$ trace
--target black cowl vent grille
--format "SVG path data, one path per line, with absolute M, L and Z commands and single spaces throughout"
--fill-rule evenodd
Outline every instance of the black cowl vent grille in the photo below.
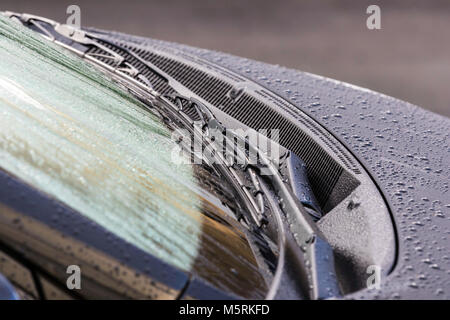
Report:
M 235 88 L 233 84 L 198 68 L 188 62 L 183 62 L 162 54 L 125 43 L 116 42 L 122 47 L 127 49 L 158 68 L 193 93 L 242 123 L 256 130 L 261 129 L 280 129 L 280 144 L 295 153 L 305 162 L 311 186 L 322 209 L 326 212 L 331 209 L 347 196 L 359 185 L 359 181 L 349 173 L 331 156 L 325 151 L 323 147 L 307 134 L 297 125 L 264 101 L 244 91 L 237 99 L 230 98 L 230 92 Z M 164 94 L 169 94 L 174 92 L 166 80 L 137 59 L 116 47 L 103 43 L 122 55 L 149 80 L 155 90 Z M 343 154 L 336 154 L 342 162 L 349 167 L 348 163 L 350 159 Z M 333 190 L 337 187 L 346 191 L 337 197 L 333 195 Z M 352 169 L 354 173 L 359 174 L 359 169 Z M 94 54 L 96 48 L 89 52 Z M 338 185 L 345 182 L 345 186 Z

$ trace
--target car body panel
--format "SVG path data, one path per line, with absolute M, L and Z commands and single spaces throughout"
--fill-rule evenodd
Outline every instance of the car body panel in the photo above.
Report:
M 450 167 L 448 137 L 450 130 L 450 119 L 431 113 L 412 105 L 372 91 L 318 76 L 229 55 L 155 40 L 98 30 L 101 35 L 143 45 L 172 48 L 181 56 L 185 53 L 202 59 L 245 78 L 253 81 L 291 103 L 293 112 L 305 113 L 322 125 L 354 155 L 374 180 L 387 203 L 396 232 L 396 258 L 391 268 L 385 270 L 380 289 L 363 289 L 346 297 L 350 298 L 401 298 L 405 299 L 412 298 L 449 298 L 450 282 L 449 271 L 449 214 L 450 202 L 448 190 Z
M 450 195 L 449 191 L 450 171 L 450 147 L 448 141 L 450 133 L 450 119 L 403 101 L 363 88 L 312 74 L 226 54 L 152 39 L 102 31 L 102 34 L 150 47 L 161 46 L 201 58 L 251 80 L 290 102 L 299 110 L 307 114 L 325 127 L 350 150 L 374 179 L 388 204 L 397 233 L 397 257 L 392 271 L 382 280 L 380 289 L 365 289 L 354 293 L 348 298 L 365 299 L 450 299 Z

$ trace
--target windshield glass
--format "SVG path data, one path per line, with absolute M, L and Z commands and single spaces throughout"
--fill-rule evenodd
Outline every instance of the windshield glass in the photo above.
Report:
M 222 288 L 237 291 L 244 287 L 251 293 L 246 296 L 261 296 L 264 285 L 251 250 L 243 234 L 236 229 L 219 222 L 204 213 L 224 214 L 199 185 L 198 171 L 180 161 L 173 161 L 176 154 L 172 152 L 175 144 L 170 138 L 170 131 L 137 101 L 125 93 L 110 80 L 76 57 L 65 52 L 20 26 L 0 16 L 0 168 L 8 172 L 66 204 L 110 231 L 143 250 L 183 270 L 196 272 Z

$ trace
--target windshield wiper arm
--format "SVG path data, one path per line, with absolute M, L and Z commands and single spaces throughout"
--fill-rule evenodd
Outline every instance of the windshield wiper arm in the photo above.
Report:
M 244 192 L 252 206 L 252 217 L 255 224 L 259 227 L 263 225 L 262 221 L 268 222 L 264 215 L 263 191 L 260 185 L 260 179 L 269 180 L 277 195 L 279 207 L 286 217 L 279 215 L 277 210 L 272 211 L 275 217 L 274 221 L 277 225 L 278 233 L 279 258 L 273 281 L 266 298 L 271 299 L 275 297 L 280 284 L 286 257 L 286 245 L 293 245 L 286 241 L 286 232 L 290 232 L 295 240 L 296 245 L 300 248 L 303 255 L 303 265 L 305 266 L 310 290 L 309 295 L 311 299 L 317 299 L 340 296 L 340 290 L 338 285 L 334 267 L 333 250 L 316 226 L 288 183 L 284 180 L 274 163 L 276 159 L 271 159 L 255 145 L 246 140 L 227 129 L 217 120 L 207 106 L 194 99 L 175 95 L 171 99 L 184 99 L 194 103 L 201 114 L 203 121 L 201 128 L 202 139 L 206 139 L 211 145 L 217 140 L 208 140 L 208 135 L 215 130 L 229 133 L 224 135 L 225 139 L 240 140 L 242 145 L 246 145 L 251 153 L 257 154 L 259 160 L 258 164 L 252 163 L 246 153 L 241 150 L 233 150 L 240 159 L 241 172 L 247 172 L 257 192 L 256 194 L 259 204 L 254 203 L 252 196 L 239 178 L 233 166 L 222 160 L 222 165 L 227 167 Z M 258 173 L 263 169 L 267 172 L 262 178 Z M 217 149 L 221 149 L 221 143 Z M 220 154 L 219 150 L 214 154 Z
M 286 261 L 286 247 L 293 243 L 286 240 L 288 234 L 292 235 L 296 246 L 301 250 L 309 288 L 309 298 L 316 299 L 339 296 L 340 292 L 334 268 L 333 250 L 320 232 L 299 200 L 292 188 L 283 178 L 274 162 L 280 160 L 270 158 L 256 146 L 250 143 L 223 126 L 205 104 L 189 96 L 189 91 L 174 81 L 160 70 L 129 51 L 128 49 L 89 33 L 48 19 L 32 15 L 7 12 L 3 14 L 38 32 L 48 39 L 75 53 L 120 78 L 121 82 L 125 81 L 133 88 L 132 92 L 148 105 L 154 106 L 170 117 L 183 123 L 183 127 L 188 128 L 205 143 L 205 147 L 211 149 L 207 154 L 212 154 L 215 159 L 211 159 L 221 173 L 229 179 L 246 205 L 250 214 L 247 220 L 256 228 L 262 228 L 267 222 L 264 212 L 265 208 L 263 189 L 261 185 L 262 180 L 269 181 L 278 198 L 277 207 L 273 212 L 278 233 L 278 246 L 279 258 L 274 277 L 267 296 L 270 300 L 276 296 L 280 283 Z M 215 130 L 231 132 L 231 138 L 239 141 L 248 147 L 250 152 L 258 155 L 259 163 L 251 163 L 246 153 L 238 150 L 234 156 L 238 157 L 243 163 L 239 168 L 229 163 L 222 156 L 210 134 Z M 148 80 L 124 57 L 104 44 L 106 43 L 132 55 L 146 67 L 166 78 L 170 84 L 175 84 L 176 95 L 164 96 L 155 91 Z M 201 126 L 195 126 L 193 120 L 183 112 L 181 100 L 187 101 L 199 115 Z M 252 195 L 243 179 L 245 174 L 256 191 Z M 101 54 L 87 52 L 93 46 L 101 50 Z M 112 62 L 112 66 L 103 62 L 105 59 Z M 261 176 L 262 169 L 268 174 Z M 135 79 L 144 80 L 144 84 Z

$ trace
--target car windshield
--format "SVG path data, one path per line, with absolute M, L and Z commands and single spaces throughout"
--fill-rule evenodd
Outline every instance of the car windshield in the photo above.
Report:
M 245 287 L 247 297 L 259 297 L 264 294 L 264 283 L 256 265 L 255 259 L 244 235 L 237 229 L 219 222 L 205 213 L 210 212 L 218 216 L 226 214 L 220 200 L 203 189 L 199 182 L 201 170 L 177 160 L 182 155 L 172 152 L 176 143 L 170 139 L 172 133 L 139 102 L 125 92 L 104 75 L 95 70 L 80 59 L 65 52 L 19 25 L 0 16 L 0 164 L 0 168 L 67 205 L 137 247 L 182 270 L 199 274 L 218 286 L 235 292 Z

